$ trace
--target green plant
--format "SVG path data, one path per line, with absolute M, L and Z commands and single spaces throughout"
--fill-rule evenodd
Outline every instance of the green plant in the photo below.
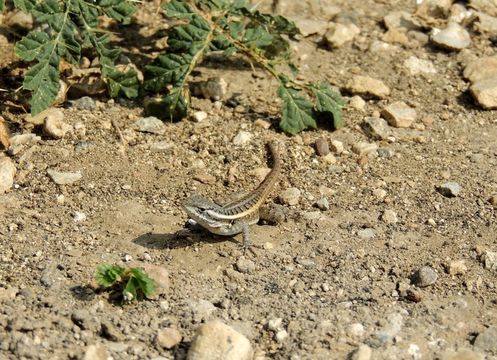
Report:
M 277 92 L 283 103 L 280 126 L 286 133 L 295 134 L 309 127 L 317 128 L 316 120 L 328 117 L 336 128 L 340 128 L 342 124 L 341 110 L 344 104 L 339 95 L 327 83 L 300 83 L 279 70 L 281 64 L 287 66 L 292 74 L 296 75 L 297 69 L 290 60 L 289 44 L 284 37 L 298 35 L 298 30 L 294 23 L 282 17 L 262 13 L 248 5 L 246 1 L 212 0 L 182 1 L 172 0 L 162 6 L 167 16 L 179 19 L 186 23 L 178 24 L 172 27 L 169 32 L 167 53 L 162 55 L 152 64 L 145 66 L 145 81 L 144 85 L 147 90 L 158 92 L 168 89 L 166 94 L 162 99 L 164 114 L 172 119 L 180 119 L 186 116 L 189 102 L 188 83 L 188 76 L 205 55 L 213 51 L 223 51 L 227 57 L 239 52 L 272 75 L 280 83 Z
M 103 263 L 98 267 L 96 275 L 96 281 L 102 287 L 111 291 L 113 297 L 119 298 L 123 301 L 128 302 L 137 299 L 150 298 L 154 293 L 156 286 L 154 280 L 150 278 L 146 272 L 139 268 L 126 268 L 116 265 L 112 265 Z
M 153 103 L 156 112 L 162 113 L 164 118 L 178 121 L 187 115 L 190 99 L 188 82 L 190 74 L 205 56 L 213 52 L 222 52 L 227 57 L 240 54 L 246 57 L 251 63 L 264 69 L 279 82 L 277 93 L 282 100 L 281 129 L 290 134 L 295 134 L 307 128 L 316 128 L 318 120 L 330 122 L 335 129 L 343 126 L 341 112 L 344 104 L 339 94 L 326 82 L 316 83 L 296 81 L 297 68 L 291 61 L 288 38 L 297 35 L 299 31 L 294 23 L 283 17 L 263 13 L 248 4 L 247 0 L 172 0 L 165 2 L 162 6 L 166 16 L 178 20 L 168 31 L 168 49 L 154 61 L 144 67 L 145 81 L 141 85 L 135 70 L 122 71 L 115 65 L 121 50 L 109 46 L 109 34 L 98 26 L 98 17 L 104 14 L 124 24 L 130 23 L 137 0 L 49 0 L 45 1 L 29 0 L 14 0 L 15 7 L 32 15 L 37 22 L 49 24 L 46 28 L 30 32 L 16 44 L 16 54 L 23 60 L 34 63 L 25 74 L 23 88 L 32 92 L 31 112 L 37 114 L 52 104 L 59 90 L 59 65 L 62 59 L 75 65 L 79 63 L 82 49 L 94 48 L 98 56 L 102 76 L 108 86 L 110 95 L 114 97 L 122 94 L 130 98 L 138 97 L 139 91 L 163 94 L 160 101 Z M 0 0 L 0 11 L 4 5 L 4 0 Z

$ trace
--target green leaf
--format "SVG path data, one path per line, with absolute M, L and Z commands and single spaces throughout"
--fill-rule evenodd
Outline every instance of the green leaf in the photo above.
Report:
M 182 119 L 186 117 L 189 104 L 189 95 L 188 91 L 181 88 L 176 87 L 171 90 L 163 99 L 165 110 L 164 117 L 171 119 L 173 121 L 177 121 Z
M 123 268 L 116 265 L 112 265 L 104 263 L 99 266 L 97 270 L 96 276 L 96 280 L 98 284 L 106 288 L 113 286 L 121 277 L 125 270 Z
M 136 71 L 131 69 L 125 72 L 114 69 L 113 71 L 109 71 L 107 78 L 110 90 L 110 97 L 117 97 L 122 92 L 126 97 L 131 98 L 136 98 L 138 95 L 139 83 Z
M 17 42 L 15 46 L 15 54 L 24 60 L 28 61 L 32 61 L 36 59 L 41 59 L 49 57 L 54 48 L 54 43 L 50 40 L 49 35 L 44 32 L 32 31 L 27 35 Z
M 139 284 L 136 278 L 131 276 L 127 282 L 126 285 L 123 290 L 123 295 L 124 299 L 127 299 L 131 300 L 136 299 L 137 299 L 137 289 L 139 288 Z M 132 298 L 130 299 L 128 297 L 125 293 L 131 294 Z
M 98 0 L 98 5 L 106 15 L 124 24 L 129 24 L 131 21 L 131 15 L 136 11 L 136 7 L 134 5 L 131 1 L 113 0 Z
M 338 93 L 331 88 L 327 83 L 323 82 L 319 84 L 310 84 L 311 89 L 313 93 L 316 98 L 316 110 L 323 115 L 331 115 L 333 119 L 333 127 L 336 129 L 343 127 L 342 114 L 342 109 L 345 103 Z
M 174 53 L 187 52 L 193 55 L 205 47 L 207 37 L 210 31 L 210 25 L 198 16 L 193 16 L 190 20 L 189 24 L 186 25 L 176 26 L 170 30 L 168 41 L 169 51 Z
M 273 41 L 273 36 L 266 31 L 261 27 L 254 28 L 248 28 L 243 36 L 242 41 L 246 46 L 253 48 L 262 48 L 271 45 Z
M 299 95 L 298 91 L 292 88 L 288 88 L 282 84 L 278 89 L 278 94 L 283 101 L 282 118 L 280 125 L 281 129 L 290 134 L 294 135 L 309 127 L 315 128 L 317 127 L 313 112 L 313 105 L 305 98 Z
M 4 0 L 0 0 L 0 12 L 4 10 L 4 6 L 5 6 Z
M 181 84 L 184 80 L 193 59 L 191 55 L 187 54 L 165 54 L 167 55 L 161 56 L 150 65 L 145 66 L 145 71 L 144 75 L 146 79 L 144 85 L 145 89 L 152 91 L 158 92 L 164 89 L 169 85 Z
M 140 290 L 146 296 L 144 297 L 150 298 L 153 294 L 155 290 L 156 286 L 155 281 L 149 277 L 147 273 L 141 269 L 139 268 L 133 268 L 129 270 L 136 280 Z
M 36 0 L 14 0 L 14 4 L 16 8 L 26 13 L 28 13 L 34 8 L 36 4 Z
M 192 9 L 185 1 L 177 0 L 171 0 L 173 1 L 166 2 L 162 4 L 162 7 L 168 17 L 176 18 L 181 19 L 191 19 L 194 14 Z

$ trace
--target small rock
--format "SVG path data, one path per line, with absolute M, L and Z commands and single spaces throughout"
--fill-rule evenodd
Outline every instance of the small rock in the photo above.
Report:
M 325 211 L 329 210 L 330 209 L 330 205 L 328 199 L 325 197 L 321 197 L 316 203 L 316 205 L 320 210 Z
M 322 215 L 320 211 L 306 211 L 302 213 L 302 217 L 306 220 L 309 221 L 315 221 L 321 219 Z
M 352 146 L 352 151 L 360 156 L 364 156 L 365 155 L 376 151 L 378 147 L 375 143 L 362 142 L 358 142 Z
M 497 55 L 492 56 L 483 57 L 473 61 L 468 64 L 464 69 L 463 76 L 471 82 L 475 83 L 479 81 L 493 78 L 497 78 Z
M 336 158 L 333 154 L 329 153 L 326 155 L 321 157 L 321 160 L 325 163 L 331 165 L 338 163 Z
M 408 44 L 409 40 L 407 36 L 403 30 L 399 29 L 389 29 L 384 35 L 383 33 L 382 39 L 383 41 L 389 43 L 394 44 L 396 43 L 406 45 Z
M 375 189 L 374 188 L 373 192 L 372 192 L 375 197 L 380 200 L 384 198 L 387 194 L 387 191 L 383 189 L 379 188 Z
M 262 119 L 257 119 L 254 123 L 255 126 L 258 127 L 265 129 L 269 129 L 271 127 L 271 123 Z
M 209 319 L 214 311 L 216 311 L 216 307 L 210 302 L 206 300 L 201 299 L 197 301 L 191 301 L 190 304 L 189 303 L 193 316 L 193 320 L 198 323 L 199 322 L 209 320 Z
M 372 351 L 370 347 L 366 344 L 362 344 L 351 354 L 350 359 L 353 360 L 370 360 L 372 355 Z
M 456 352 L 451 350 L 448 350 L 444 352 L 441 358 L 441 360 L 484 360 L 484 355 L 480 354 L 469 349 L 461 349 Z
M 181 342 L 182 338 L 180 331 L 175 328 L 170 327 L 158 330 L 156 338 L 156 341 L 159 346 L 165 349 L 171 349 Z
M 200 326 L 197 330 L 187 354 L 187 360 L 211 360 L 215 359 L 232 360 L 252 360 L 253 356 L 253 350 L 251 344 L 247 338 L 230 327 L 217 320 L 215 320 Z
M 491 326 L 486 329 L 480 333 L 479 333 L 474 342 L 475 347 L 485 351 L 492 352 L 497 352 L 497 341 L 496 343 L 497 335 L 497 326 Z
M 494 195 L 488 199 L 488 201 L 493 207 L 497 209 L 497 194 L 495 195 Z
M 492 16 L 497 16 L 497 5 L 494 1 L 488 0 L 469 0 L 469 6 L 474 9 L 481 11 L 483 11 Z
M 371 117 L 366 117 L 362 123 L 361 122 L 361 127 L 366 135 L 374 140 L 380 140 L 387 139 L 392 134 L 390 129 L 389 129 L 387 121 L 381 118 Z
M 437 281 L 438 277 L 438 275 L 434 269 L 429 266 L 425 266 L 421 268 L 416 272 L 415 272 L 412 278 L 413 284 L 417 286 L 418 287 L 425 287 L 433 285 Z
M 411 56 L 404 61 L 404 65 L 409 71 L 410 75 L 425 74 L 433 74 L 437 73 L 436 69 L 434 65 L 430 60 L 426 60 L 420 59 L 415 56 Z
M 197 82 L 192 85 L 192 94 L 197 97 L 201 97 L 206 99 L 210 99 L 216 101 L 223 99 L 226 94 L 227 88 L 227 83 L 223 78 L 219 77 L 213 77 L 205 81 Z
M 363 98 L 358 95 L 354 95 L 354 96 L 350 98 L 349 102 L 349 106 L 359 111 L 365 111 L 366 101 L 362 99 Z
M 417 303 L 422 301 L 422 294 L 419 290 L 413 289 L 407 289 L 405 295 L 406 300 Z
M 277 331 L 274 338 L 278 343 L 282 343 L 288 336 L 288 332 L 286 330 L 282 329 L 282 330 Z
M 163 122 L 159 119 L 153 116 L 149 116 L 151 117 L 146 117 L 138 119 L 134 124 L 135 128 L 136 128 L 141 132 L 151 133 L 154 134 L 161 135 L 165 134 L 166 130 L 166 127 Z
M 192 114 L 192 119 L 196 122 L 201 122 L 205 120 L 207 118 L 208 114 L 204 111 L 197 111 Z
M 20 10 L 13 10 L 5 20 L 7 26 L 15 26 L 20 27 L 26 29 L 32 29 L 33 27 L 33 17 L 30 13 L 26 13 Z
M 101 320 L 101 335 L 107 339 L 114 342 L 122 341 L 123 340 L 123 336 L 121 332 L 109 321 L 105 320 Z
M 346 86 L 349 91 L 353 93 L 362 95 L 376 97 L 382 99 L 387 97 L 390 93 L 390 89 L 380 80 L 367 76 L 361 76 L 357 75 L 350 79 Z
M 496 252 L 492 252 L 487 250 L 484 253 L 481 257 L 481 261 L 483 262 L 484 266 L 484 268 L 490 270 L 497 271 L 497 254 Z
M 142 262 L 133 263 L 133 264 L 129 266 L 142 268 L 150 277 L 155 282 L 156 286 L 155 293 L 151 295 L 153 299 L 154 298 L 160 295 L 168 292 L 170 284 L 169 273 L 167 269 L 162 266 Z
M 377 150 L 378 156 L 382 158 L 391 158 L 393 157 L 395 153 L 394 150 L 387 148 L 380 148 L 378 149 Z
M 275 319 L 270 319 L 267 324 L 267 326 L 268 330 L 275 331 L 277 331 L 283 329 L 283 319 L 281 318 L 273 318 Z
M 470 92 L 476 101 L 485 109 L 497 109 L 497 77 L 481 80 L 473 84 L 470 88 Z
M 62 111 L 58 109 L 54 109 L 51 111 L 46 113 L 44 120 L 43 130 L 44 134 L 52 138 L 56 139 L 60 139 L 64 137 L 66 133 L 72 129 L 71 126 L 63 122 L 64 115 Z
M 399 313 L 393 313 L 388 315 L 386 319 L 387 323 L 382 327 L 377 336 L 382 343 L 391 342 L 397 334 L 401 331 L 403 324 L 403 316 Z
M 382 115 L 387 121 L 391 126 L 398 128 L 406 128 L 410 127 L 416 118 L 416 111 L 403 102 L 399 101 L 391 104 L 385 107 L 382 111 Z
M 357 233 L 358 237 L 363 240 L 371 240 L 376 236 L 376 232 L 374 229 L 370 228 L 366 228 L 359 230 Z
M 21 134 L 12 136 L 9 140 L 10 144 L 8 151 L 10 155 L 16 155 L 20 153 L 25 146 L 30 146 L 38 143 L 41 141 L 41 137 L 35 134 L 31 133 Z
M 451 50 L 459 50 L 463 49 L 467 47 L 471 44 L 471 39 L 470 35 L 467 30 L 460 25 L 454 22 L 449 22 L 447 27 L 445 29 L 436 31 L 436 29 L 432 36 L 432 41 L 437 45 L 443 48 Z
M 92 111 L 96 110 L 96 103 L 95 101 L 92 97 L 86 96 L 81 97 L 81 98 L 71 101 L 72 106 L 76 107 L 79 110 L 85 110 Z
M 342 142 L 337 140 L 332 140 L 331 143 L 331 150 L 337 154 L 339 154 L 343 153 L 344 149 L 344 146 Z
M 255 271 L 256 267 L 255 263 L 249 259 L 246 259 L 242 257 L 243 258 L 239 258 L 236 263 L 236 268 L 239 272 L 249 274 L 247 273 L 251 273 Z
M 88 310 L 83 309 L 79 309 L 74 311 L 71 315 L 71 321 L 79 327 L 84 330 L 88 330 L 94 332 L 99 332 L 101 328 L 101 324 L 97 318 L 92 316 Z
M 279 198 L 279 199 L 283 205 L 284 204 L 291 206 L 297 205 L 299 202 L 301 194 L 300 190 L 294 187 L 285 190 L 280 193 Z
M 71 184 L 78 181 L 82 178 L 82 175 L 80 171 L 74 172 L 60 172 L 53 169 L 48 169 L 47 172 L 50 177 L 56 184 L 63 185 Z
M 85 221 L 87 217 L 85 213 L 77 211 L 76 211 L 72 214 L 74 222 L 80 222 Z
M 321 138 L 316 139 L 315 143 L 316 151 L 319 156 L 324 156 L 330 153 L 329 145 L 327 139 L 323 137 L 319 137 Z
M 0 288 L 0 300 L 7 300 L 12 301 L 16 296 L 19 292 L 19 289 L 15 287 L 10 287 L 10 286 L 6 288 Z
M 326 32 L 329 27 L 329 22 L 324 20 L 304 18 L 292 18 L 296 25 L 300 31 L 300 33 L 303 37 L 307 37 L 314 34 L 322 35 L 326 33 Z
M 400 28 L 407 30 L 418 30 L 422 28 L 419 22 L 413 18 L 411 14 L 405 11 L 390 11 L 383 19 L 386 28 L 390 30 Z
M 381 220 L 387 224 L 396 224 L 398 221 L 397 214 L 395 211 L 391 210 L 385 210 L 382 215 L 381 218 Z
M 355 24 L 351 23 L 347 24 L 338 23 L 334 24 L 331 24 L 329 29 L 324 36 L 324 39 L 329 48 L 331 49 L 340 47 L 347 42 L 352 41 L 354 37 L 360 34 L 360 30 Z
M 364 326 L 360 323 L 353 323 L 349 325 L 347 329 L 347 332 L 350 337 L 361 338 L 364 334 Z
M 241 130 L 237 134 L 234 138 L 233 140 L 233 144 L 237 146 L 244 145 L 251 141 L 253 135 L 250 132 Z
M 0 194 L 4 193 L 11 189 L 14 183 L 14 179 L 16 172 L 16 167 L 13 162 L 9 157 L 0 157 Z
M 260 210 L 260 220 L 268 224 L 277 225 L 282 223 L 285 221 L 287 212 L 288 212 L 288 208 L 279 204 L 274 204 L 274 203 L 269 206 L 262 206 Z
M 212 184 L 216 182 L 216 177 L 208 173 L 204 172 L 199 172 L 194 175 L 193 178 L 195 180 L 205 184 Z
M 437 189 L 439 193 L 446 197 L 454 197 L 458 196 L 461 191 L 461 187 L 458 183 L 454 182 L 448 182 L 437 188 L 439 189 Z
M 479 32 L 483 33 L 487 32 L 488 33 L 493 33 L 493 34 L 497 33 L 497 17 L 493 16 L 491 16 L 483 12 L 479 12 L 476 14 L 478 18 L 478 22 L 476 24 L 476 28 Z
M 83 360 L 108 360 L 110 357 L 108 352 L 104 345 L 100 344 L 93 344 L 95 345 L 90 345 L 86 348 L 85 353 L 83 357 Z
M 154 152 L 163 153 L 168 153 L 172 152 L 173 148 L 174 148 L 174 144 L 170 142 L 166 141 L 162 141 L 160 142 L 152 143 L 150 146 L 150 151 Z
M 465 274 L 467 271 L 467 267 L 464 260 L 458 260 L 454 261 L 451 261 L 448 266 L 447 268 L 448 274 L 453 276 Z

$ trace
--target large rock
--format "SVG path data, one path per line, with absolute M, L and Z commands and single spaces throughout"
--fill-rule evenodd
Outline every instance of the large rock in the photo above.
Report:
M 475 83 L 470 87 L 470 91 L 472 95 L 479 104 L 485 109 L 497 109 L 497 77 L 481 80 Z
M 16 173 L 16 168 L 14 164 L 10 158 L 6 157 L 0 157 L 0 194 L 2 194 L 9 190 L 13 185 L 14 181 L 14 177 Z
M 359 94 L 383 99 L 387 97 L 390 93 L 390 89 L 380 80 L 367 76 L 362 76 L 358 75 L 351 78 L 348 82 L 346 86 L 348 90 L 354 94 Z

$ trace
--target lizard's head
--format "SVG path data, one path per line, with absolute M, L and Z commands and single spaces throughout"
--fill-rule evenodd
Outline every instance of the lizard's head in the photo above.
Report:
M 204 197 L 198 195 L 194 195 L 189 197 L 184 201 L 182 205 L 185 210 L 189 215 L 194 214 L 199 214 L 205 212 L 206 210 L 210 210 L 215 209 L 217 205 L 210 200 Z

